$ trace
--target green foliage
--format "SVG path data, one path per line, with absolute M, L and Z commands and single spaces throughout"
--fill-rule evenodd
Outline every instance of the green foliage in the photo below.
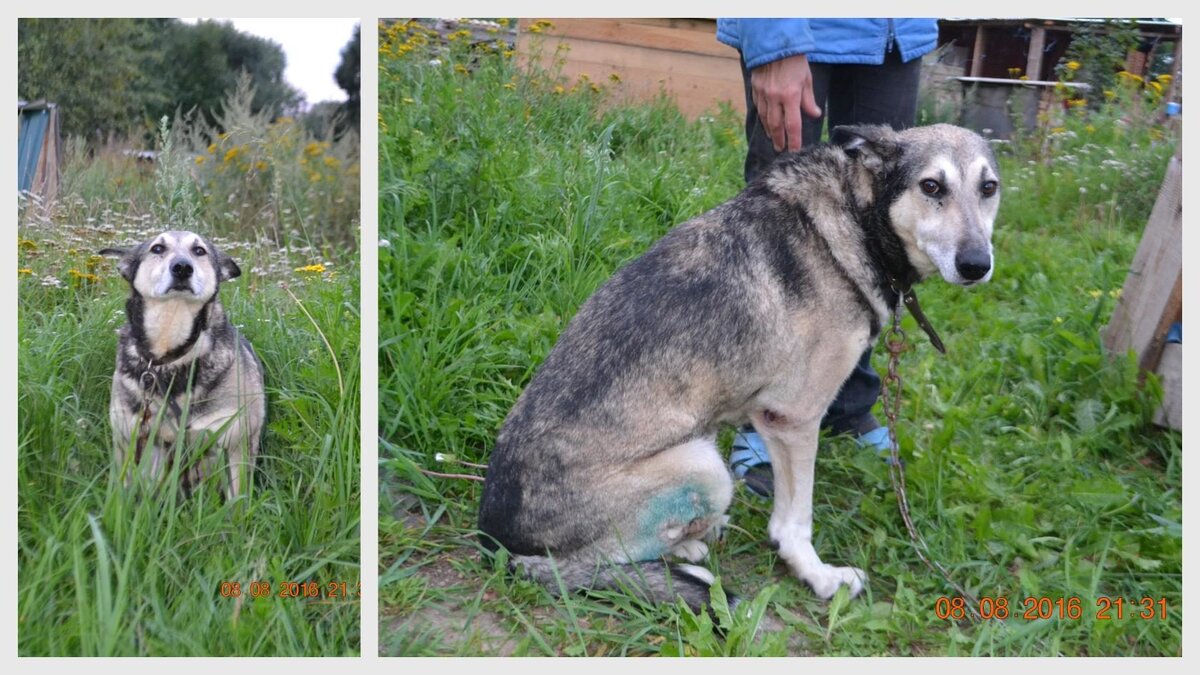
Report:
M 277 132 L 293 139 L 276 139 L 265 116 L 252 113 L 246 96 L 230 101 L 222 113 L 239 134 L 225 138 L 240 149 L 254 138 L 268 139 L 255 148 L 276 161 L 269 184 L 280 186 L 260 193 L 243 176 L 222 183 L 220 172 L 207 173 L 188 148 L 215 133 L 203 123 L 162 125 L 158 161 L 150 166 L 114 152 L 90 157 L 80 139 L 67 144 L 67 168 L 59 200 L 48 204 L 23 196 L 19 213 L 18 480 L 18 652 L 23 655 L 353 656 L 359 649 L 359 281 L 354 242 L 357 230 L 357 179 L 345 175 L 356 164 L 330 171 L 350 202 L 339 212 L 322 207 L 320 192 L 288 189 L 286 174 L 305 175 L 299 160 L 329 156 L 328 146 L 306 152 L 306 138 L 292 127 Z M 93 253 L 103 247 L 141 241 L 159 230 L 189 226 L 209 235 L 243 270 L 242 276 L 222 286 L 221 299 L 240 331 L 253 343 L 267 370 L 268 426 L 251 489 L 242 499 L 224 501 L 217 476 L 185 500 L 170 488 L 157 495 L 125 488 L 115 475 L 107 410 L 116 346 L 115 330 L 125 319 L 122 308 L 129 289 L 112 260 Z M 324 597 L 317 599 L 280 596 L 289 582 L 315 582 Z M 268 582 L 269 596 L 250 597 L 251 582 Z M 268 231 L 271 213 L 292 215 Z M 232 582 L 242 585 L 240 599 L 226 592 Z M 304 229 L 307 217 L 332 219 Z M 250 199 L 259 210 L 235 206 Z
M 212 125 L 219 124 L 220 103 L 235 89 L 243 72 L 249 76 L 255 91 L 251 106 L 255 113 L 267 111 L 271 117 L 294 113 L 302 97 L 283 79 L 285 58 L 281 47 L 272 41 L 237 31 L 230 22 L 207 21 L 189 25 L 174 19 L 19 19 L 18 24 L 18 95 L 27 100 L 45 99 L 59 104 L 64 134 L 82 136 L 93 144 L 115 138 L 144 136 L 152 139 L 160 117 L 195 112 Z
M 393 655 L 709 654 L 874 655 L 1174 655 L 1182 652 L 1181 436 L 1149 425 L 1157 388 L 1139 388 L 1133 361 L 1105 356 L 1098 333 L 1111 314 L 1174 142 L 1165 129 L 1129 123 L 1117 108 L 1087 117 L 1074 109 L 1058 129 L 999 148 L 1005 190 L 995 236 L 997 274 L 989 284 L 968 291 L 932 281 L 922 287 L 923 304 L 950 348 L 945 358 L 930 350 L 910 317 L 904 322 L 915 348 L 903 356 L 904 402 L 897 430 L 908 470 L 908 498 L 917 526 L 958 582 L 979 596 L 1004 597 L 1018 611 L 1025 598 L 1080 598 L 1086 611 L 1080 620 L 1026 620 L 1019 611 L 1006 621 L 964 626 L 937 618 L 934 604 L 949 591 L 911 550 L 884 464 L 845 439 L 823 439 L 817 470 L 815 546 L 829 563 L 862 566 L 872 577 L 861 598 L 818 602 L 763 542 L 772 504 L 737 490 L 731 525 L 706 562 L 723 585 L 748 596 L 736 613 L 693 614 L 678 606 L 643 606 L 621 592 L 555 597 L 537 585 L 508 575 L 503 557 L 480 557 L 475 523 L 480 483 L 432 476 L 422 471 L 478 474 L 505 416 L 579 305 L 618 267 L 646 250 L 666 229 L 727 199 L 740 189 L 744 148 L 740 119 L 728 112 L 689 123 L 666 101 L 622 106 L 618 81 L 564 80 L 553 70 L 519 69 L 508 54 L 433 36 L 417 24 L 392 23 L 380 35 L 380 531 L 381 651 Z M 1097 620 L 1095 601 L 1119 596 L 1167 598 L 1167 619 Z
M 343 49 L 341 53 L 341 61 L 334 75 L 339 87 L 347 93 L 347 99 L 342 106 L 341 111 L 348 127 L 357 131 L 360 127 L 360 77 L 361 45 L 361 26 L 356 26 L 353 38 Z
M 1127 53 L 1138 46 L 1139 38 L 1136 23 L 1130 20 L 1108 19 L 1099 25 L 1092 23 L 1076 23 L 1071 26 L 1072 32 L 1070 44 L 1055 68 L 1060 80 L 1083 82 L 1091 85 L 1094 93 L 1112 89 L 1118 72 L 1124 70 Z M 1077 67 L 1068 67 L 1074 63 Z

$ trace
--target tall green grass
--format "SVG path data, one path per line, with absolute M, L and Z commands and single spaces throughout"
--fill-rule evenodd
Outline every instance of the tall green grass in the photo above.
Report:
M 414 27 L 395 23 L 380 32 L 380 462 L 380 645 L 387 655 L 785 655 L 1175 655 L 1182 652 L 1181 435 L 1151 426 L 1156 384 L 1139 389 L 1133 361 L 1103 354 L 1099 333 L 1115 303 L 1174 141 L 1152 124 L 1115 127 L 1118 112 L 1068 117 L 1040 137 L 998 148 L 1005 188 L 995 236 L 997 270 L 991 283 L 968 291 L 932 281 L 922 286 L 922 302 L 950 349 L 942 358 L 909 319 L 904 321 L 914 348 L 903 356 L 904 402 L 898 431 L 905 458 L 912 515 L 937 558 L 974 594 L 1009 602 L 1009 619 L 974 626 L 937 618 L 938 600 L 952 591 L 922 565 L 908 543 L 883 462 L 842 439 L 824 439 L 817 471 L 815 545 L 826 561 L 863 567 L 872 577 L 862 597 L 821 602 L 793 578 L 764 540 L 771 504 L 737 489 L 732 525 L 707 561 L 725 589 L 742 595 L 750 615 L 693 615 L 681 606 L 644 606 L 618 593 L 556 597 L 480 556 L 474 528 L 481 483 L 424 472 L 483 474 L 462 462 L 485 463 L 502 420 L 572 315 L 595 288 L 674 225 L 731 197 L 740 189 L 744 148 L 739 120 L 727 111 L 689 123 L 665 101 L 622 106 L 617 82 L 566 82 L 551 72 L 523 71 L 502 52 L 432 39 Z M 1166 598 L 1167 618 L 1098 619 L 1099 598 Z M 1080 617 L 1024 618 L 1025 600 L 1077 598 Z
M 357 217 L 325 224 L 331 237 L 305 236 L 296 228 L 276 230 L 246 211 L 217 225 L 208 219 L 219 210 L 205 205 L 238 194 L 233 190 L 206 198 L 190 181 L 190 156 L 161 151 L 156 165 L 122 175 L 121 191 L 110 193 L 114 154 L 71 156 L 65 195 L 50 205 L 26 197 L 20 216 L 19 262 L 18 650 L 21 655 L 283 656 L 356 654 L 359 648 L 359 280 L 355 248 Z M 139 242 L 164 229 L 188 227 L 209 235 L 242 266 L 243 276 L 224 284 L 220 294 L 231 320 L 254 345 L 267 370 L 268 425 L 252 484 L 243 496 L 226 502 L 217 476 L 185 499 L 171 486 L 159 492 L 125 488 L 116 476 L 108 417 L 109 390 L 127 287 L 112 260 L 93 255 L 101 247 Z M 321 597 L 287 597 L 288 582 L 317 582 Z M 251 582 L 268 582 L 270 593 L 251 598 Z M 166 139 L 196 131 L 176 127 Z

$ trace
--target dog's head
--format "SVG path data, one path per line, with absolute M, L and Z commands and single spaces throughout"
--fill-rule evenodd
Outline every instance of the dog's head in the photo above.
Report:
M 241 271 L 236 262 L 221 252 L 209 241 L 196 233 L 184 231 L 167 231 L 133 248 L 107 248 L 100 251 L 100 255 L 119 256 L 118 270 L 135 292 L 148 299 L 179 299 L 189 302 L 204 303 L 216 295 L 220 283 L 240 276 Z
M 975 133 L 957 126 L 939 124 L 896 132 L 885 126 L 855 126 L 834 128 L 831 140 L 868 171 L 877 176 L 876 185 L 880 186 L 879 203 L 887 205 L 891 225 L 903 243 L 910 262 L 923 279 L 938 272 L 948 282 L 968 286 L 990 279 L 993 267 L 991 236 L 1000 201 L 1000 187 L 997 163 L 988 143 Z

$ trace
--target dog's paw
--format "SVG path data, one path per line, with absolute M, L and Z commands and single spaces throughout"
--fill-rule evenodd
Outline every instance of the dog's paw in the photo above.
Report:
M 688 539 L 680 542 L 673 547 L 669 552 L 673 555 L 694 563 L 703 560 L 708 554 L 708 545 L 702 541 L 695 539 Z
M 851 598 L 857 595 L 862 591 L 867 579 L 867 575 L 863 570 L 852 567 L 837 567 L 829 565 L 822 565 L 821 567 L 805 575 L 803 579 L 812 589 L 817 596 L 824 600 L 829 600 L 842 585 L 848 587 Z

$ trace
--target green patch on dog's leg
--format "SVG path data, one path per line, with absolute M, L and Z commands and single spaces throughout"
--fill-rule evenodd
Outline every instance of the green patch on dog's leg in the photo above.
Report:
M 656 494 L 643 507 L 639 513 L 636 540 L 633 550 L 638 560 L 646 560 L 667 555 L 679 541 L 689 537 L 688 529 L 696 520 L 710 518 L 713 511 L 710 499 L 702 490 L 691 484 L 684 484 Z

